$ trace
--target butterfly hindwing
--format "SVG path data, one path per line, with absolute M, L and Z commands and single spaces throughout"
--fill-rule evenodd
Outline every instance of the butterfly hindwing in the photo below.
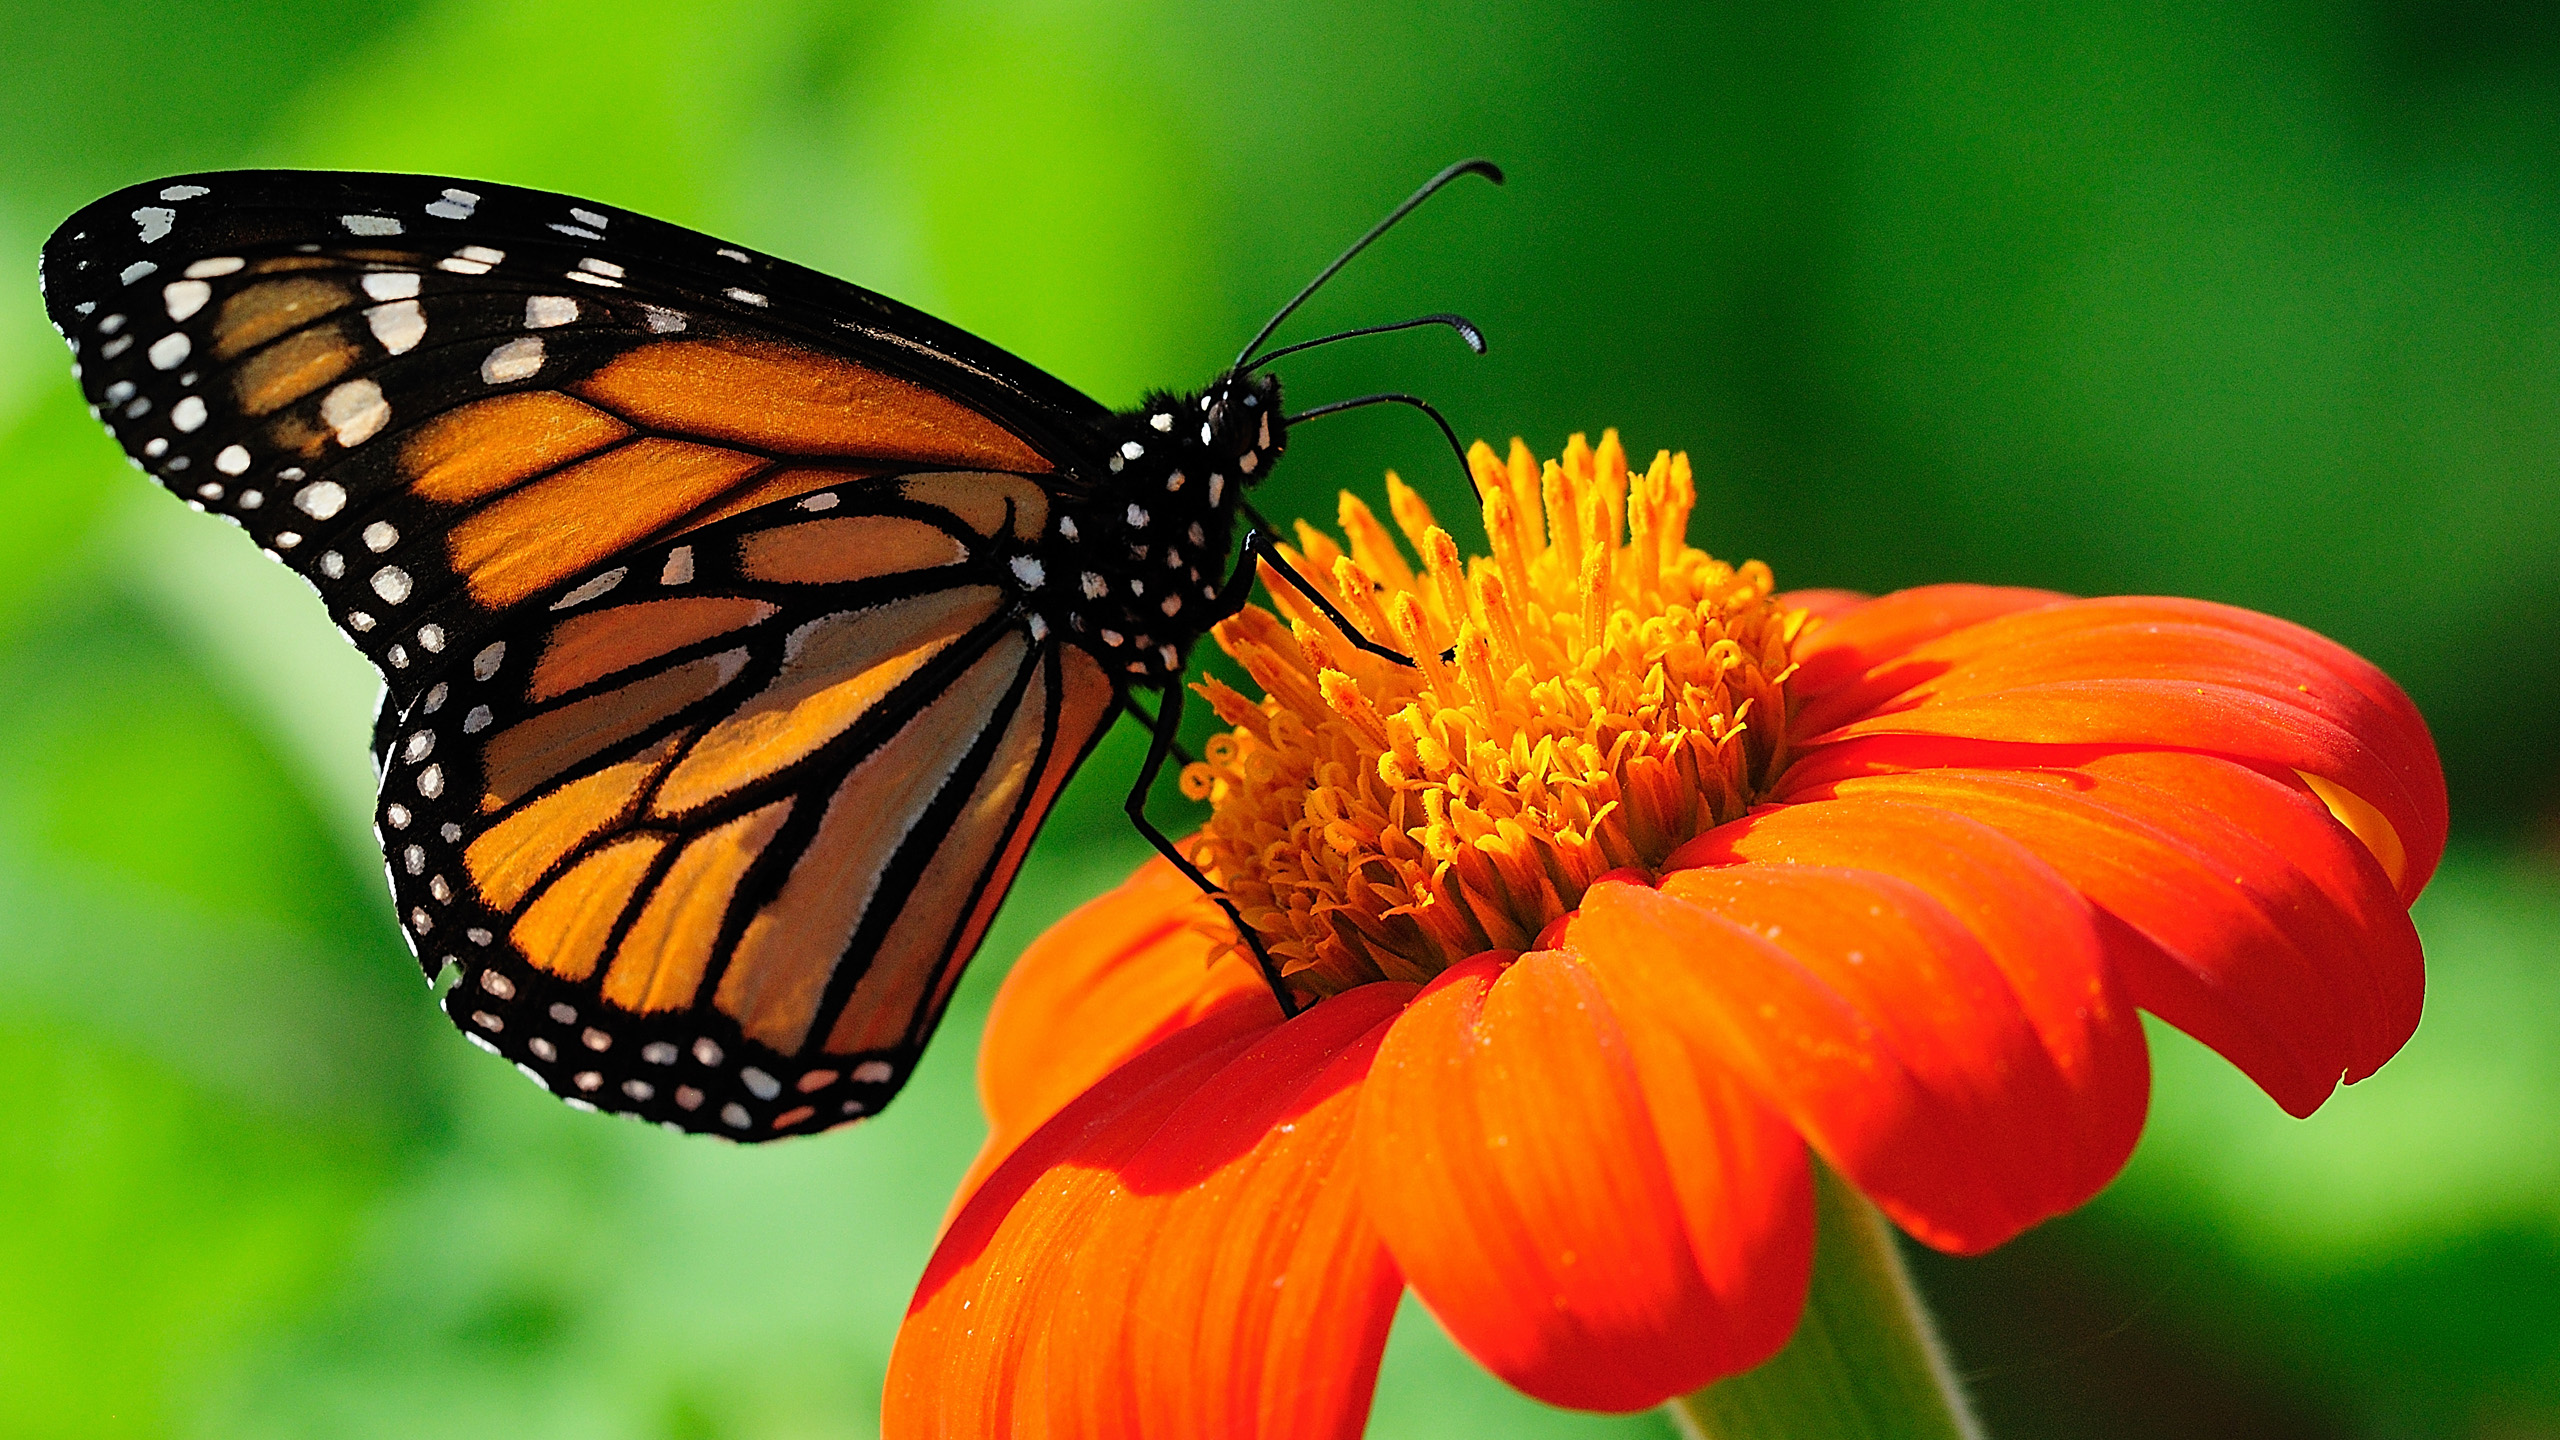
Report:
M 904 1081 L 1052 800 L 1113 714 L 1115 689 L 1087 651 L 1058 643 L 1023 607 L 1007 554 L 1046 522 L 1046 497 L 1020 475 L 924 472 L 868 478 L 790 499 L 618 556 L 612 568 L 553 589 L 419 696 L 389 733 L 379 821 L 404 926 L 428 970 L 458 969 L 446 1006 L 459 1026 L 567 1099 L 745 1139 L 821 1129 L 879 1109 Z

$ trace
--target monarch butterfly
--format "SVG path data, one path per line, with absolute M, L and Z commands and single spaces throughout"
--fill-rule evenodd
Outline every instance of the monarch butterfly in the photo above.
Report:
M 1376 395 L 1284 416 L 1269 359 L 1348 336 L 1441 323 L 1483 348 L 1465 320 L 1442 314 L 1255 353 L 1316 286 L 1435 190 L 1487 161 L 1445 169 L 1330 265 L 1207 388 L 1115 413 L 1015 356 L 887 298 L 698 233 L 590 201 L 478 181 L 273 170 L 174 177 L 121 190 L 72 215 L 44 246 L 40 278 L 89 403 L 132 461 L 196 508 L 224 516 L 309 582 L 386 684 L 374 730 L 378 835 L 404 936 L 462 1032 L 571 1104 L 756 1141 L 829 1128 L 878 1111 L 904 1084 L 1060 788 L 1121 712 L 1154 727 L 1129 812 L 1160 850 L 1211 888 L 1143 814 L 1143 799 L 1174 747 L 1187 651 L 1280 553 L 1254 528 L 1228 565 L 1243 494 L 1282 456 L 1289 423 L 1361 404 L 1420 400 Z

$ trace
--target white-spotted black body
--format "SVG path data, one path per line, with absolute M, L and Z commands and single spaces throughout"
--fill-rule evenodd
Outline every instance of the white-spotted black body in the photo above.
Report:
M 1087 497 L 1058 503 L 1047 535 L 1012 567 L 1038 622 L 1097 655 L 1124 686 L 1178 683 L 1190 648 L 1220 615 L 1218 603 L 1228 578 L 1235 520 L 1245 488 L 1267 474 L 1286 446 L 1279 381 L 1266 374 L 1225 377 L 1201 392 L 1180 396 L 1156 393 L 1138 408 L 1115 415 L 1102 436 L 1108 445 Z

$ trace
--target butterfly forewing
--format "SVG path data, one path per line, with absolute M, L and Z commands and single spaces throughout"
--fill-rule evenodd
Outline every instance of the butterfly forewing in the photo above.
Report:
M 1114 690 L 1096 662 L 1027 621 L 1001 554 L 1046 514 L 1039 490 L 1015 475 L 924 473 L 870 479 L 791 499 L 622 556 L 611 570 L 541 596 L 543 604 L 422 695 L 391 731 L 379 818 L 404 923 L 428 968 L 459 967 L 446 1005 L 460 1026 L 570 1100 L 755 1139 L 826 1127 L 879 1108 L 905 1079 L 1049 805 L 1113 712 Z
M 890 301 L 674 227 L 533 192 L 396 177 L 238 174 L 137 187 L 74 216 L 48 248 L 44 275 L 53 316 L 75 347 L 90 400 L 136 461 L 192 504 L 230 517 L 319 588 L 334 617 L 405 701 L 425 687 L 433 656 L 468 645 L 504 610 L 629 546 L 882 468 L 928 463 L 1046 472 L 1039 405 L 1013 405 L 1012 428 L 988 416 L 976 343 L 925 321 L 926 342 L 868 339 L 873 320 L 923 321 Z M 1026 389 L 1072 392 L 1024 366 Z M 971 385 L 967 404 L 935 383 Z

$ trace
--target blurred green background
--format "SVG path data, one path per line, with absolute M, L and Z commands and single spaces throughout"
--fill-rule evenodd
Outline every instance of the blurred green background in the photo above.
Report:
M 2402 1058 L 2307 1122 L 2289 1121 L 2220 1062 L 2163 1031 L 2153 1127 L 2126 1177 L 2094 1205 L 1984 1260 L 1922 1265 L 1998 1435 L 2560 1436 L 2560 478 L 2560 9 L 2487 0 L 2126 4 L 1737 7 L 986 3 L 683 6 L 656 0 L 320 0 L 178 6 L 50 0 L 0 11 L 0 341 L 0 1427 L 7 1435 L 794 1437 L 868 1434 L 891 1335 L 949 1189 L 978 1140 L 971 1052 L 991 987 L 1025 938 L 1135 860 L 1115 803 L 1136 751 L 1115 739 L 1058 815 L 921 1077 L 885 1119 L 816 1141 L 737 1149 L 569 1113 L 450 1034 L 393 934 L 367 827 L 370 679 L 284 572 L 131 474 L 83 412 L 31 282 L 40 239 L 94 194 L 166 172 L 256 164 L 422 169 L 560 188 L 648 211 L 843 274 L 961 322 L 1117 404 L 1153 384 L 1199 383 L 1334 248 L 1445 160 L 1489 153 L 1514 183 L 1454 191 L 1339 281 L 1292 333 L 1459 307 L 1492 335 L 1483 361 L 1435 334 L 1341 346 L 1287 367 L 1299 403 L 1395 386 L 1434 396 L 1465 432 L 1553 449 L 1576 428 L 1691 450 L 1703 478 L 1699 542 L 1772 561 L 1785 583 L 1883 588 L 1941 578 L 2196 594 L 2271 610 L 2341 637 L 2401 678 L 2437 727 L 2456 794 L 2457 847 L 2420 911 L 2432 965 L 2427 1020 Z M 1373 1429 L 1379 1436 L 1667 1436 L 1663 1422 L 1542 1412 L 1473 1370 L 1416 1310 L 1391 1347 Z M 1309 513 L 1394 464 L 1455 513 L 1459 482 L 1416 416 L 1370 411 L 1303 432 L 1263 505 Z

